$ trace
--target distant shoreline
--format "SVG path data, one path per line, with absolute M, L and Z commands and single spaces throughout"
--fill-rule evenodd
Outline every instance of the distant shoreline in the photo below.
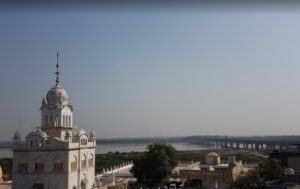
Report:
M 166 137 L 149 137 L 117 138 L 98 138 L 96 139 L 98 144 L 107 143 L 142 143 L 165 142 L 180 143 L 184 142 L 186 143 L 191 142 L 195 139 L 212 138 L 219 139 L 217 138 L 238 139 L 245 139 L 250 140 L 248 139 L 263 140 L 268 140 L 272 141 L 273 140 L 294 141 L 299 141 L 300 139 L 300 135 L 276 135 L 246 136 L 241 136 L 235 135 L 237 136 L 219 135 L 193 135 L 192 136 L 188 136 Z M 12 141 L 1 141 L 0 139 L 0 148 L 4 146 L 12 146 Z

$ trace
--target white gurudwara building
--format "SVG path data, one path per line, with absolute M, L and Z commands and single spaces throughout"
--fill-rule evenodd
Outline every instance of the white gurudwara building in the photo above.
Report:
M 87 133 L 85 130 L 75 131 L 73 128 L 73 106 L 68 93 L 61 85 L 59 79 L 59 72 L 58 55 L 57 53 L 56 78 L 56 84 L 48 92 L 46 96 L 46 100 L 43 98 L 40 109 L 41 111 L 41 123 L 40 127 L 36 128 L 26 136 L 26 140 L 22 142 L 17 130 L 13 137 L 13 189 L 92 189 L 95 178 L 95 153 L 96 141 L 94 132 Z

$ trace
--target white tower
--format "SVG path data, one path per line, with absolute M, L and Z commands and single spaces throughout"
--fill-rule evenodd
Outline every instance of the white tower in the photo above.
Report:
M 42 131 L 57 137 L 63 137 L 60 135 L 66 133 L 61 131 L 67 131 L 72 130 L 73 124 L 73 106 L 70 99 L 68 92 L 61 86 L 59 79 L 59 73 L 58 54 L 57 54 L 56 75 L 56 82 L 55 86 L 51 88 L 48 92 L 46 96 L 46 101 L 43 97 L 41 108 L 40 107 L 41 113 L 41 125 Z
M 48 92 L 46 96 L 46 101 L 43 97 L 41 108 L 41 127 L 35 129 L 26 136 L 26 141 L 22 141 L 18 133 L 15 133 L 13 139 L 13 189 L 92 189 L 95 176 L 95 146 L 96 148 L 95 132 L 88 133 L 82 129 L 78 132 L 73 130 L 73 107 L 68 92 L 60 85 L 59 76 L 58 52 L 57 54 L 56 75 L 56 84 Z

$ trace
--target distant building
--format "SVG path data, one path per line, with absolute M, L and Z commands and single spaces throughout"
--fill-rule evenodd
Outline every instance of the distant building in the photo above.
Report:
M 243 169 L 242 162 L 239 161 L 237 162 L 234 157 L 229 158 L 228 163 L 221 163 L 220 158 L 218 154 L 214 152 L 210 152 L 205 159 L 205 163 L 201 165 L 201 163 L 196 166 L 190 167 L 186 169 L 181 169 L 179 172 L 181 181 L 187 183 L 184 185 L 188 188 L 214 189 L 226 189 L 229 183 L 237 179 L 237 178 L 241 173 Z
M 41 127 L 33 129 L 26 137 L 26 141 L 21 141 L 21 137 L 17 131 L 14 135 L 13 140 L 13 189 L 92 189 L 95 177 L 95 153 L 96 141 L 94 132 L 87 133 L 85 130 L 75 131 L 73 128 L 73 106 L 68 93 L 61 85 L 59 79 L 59 66 L 57 61 L 56 84 L 48 92 L 45 99 L 43 98 L 40 109 L 41 111 Z

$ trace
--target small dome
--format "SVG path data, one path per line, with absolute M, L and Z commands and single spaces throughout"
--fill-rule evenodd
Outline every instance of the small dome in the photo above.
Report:
M 205 162 L 207 165 L 219 165 L 220 163 L 220 157 L 217 153 L 213 152 L 210 152 L 210 153 L 206 155 Z
M 26 139 L 28 139 L 35 136 L 39 136 L 46 139 L 48 136 L 47 134 L 39 129 L 36 130 L 31 132 L 26 136 Z
M 85 135 L 87 135 L 87 133 L 82 127 L 78 133 L 78 136 Z
M 219 155 L 218 154 L 214 152 L 209 152 L 211 153 L 207 154 L 207 157 L 218 157 Z
M 20 143 L 21 142 L 21 138 L 19 133 L 17 130 L 14 134 L 13 139 L 13 143 L 16 144 Z
M 14 134 L 13 139 L 21 139 L 20 135 L 18 131 L 17 130 Z
M 71 105 L 71 103 L 68 92 L 59 84 L 56 85 L 48 91 L 46 98 L 49 105 L 58 105 L 62 106 Z
M 42 136 L 43 138 L 47 138 L 47 134 L 39 129 L 35 131 L 36 134 Z

